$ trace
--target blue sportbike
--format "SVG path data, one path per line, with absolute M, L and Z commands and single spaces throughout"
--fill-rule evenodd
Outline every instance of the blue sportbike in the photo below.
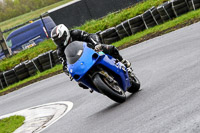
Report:
M 90 45 L 85 42 L 75 41 L 66 46 L 65 53 L 67 60 L 68 68 L 71 78 L 72 79 L 83 84 L 92 90 L 91 91 L 91 92 L 95 91 L 97 92 L 105 95 L 111 99 L 119 103 L 125 102 L 126 98 L 125 92 L 127 91 L 131 93 L 133 93 L 137 92 L 140 88 L 140 83 L 138 79 L 135 75 L 132 70 L 132 68 L 126 68 L 125 65 L 116 59 L 102 52 L 97 52 L 88 46 Z

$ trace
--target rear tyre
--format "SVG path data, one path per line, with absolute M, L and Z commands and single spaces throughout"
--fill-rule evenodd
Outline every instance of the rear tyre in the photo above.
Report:
M 119 103 L 122 103 L 126 101 L 126 97 L 125 93 L 120 87 L 116 81 L 112 82 L 111 82 L 105 77 L 101 75 L 97 74 L 94 77 L 94 78 L 93 82 L 96 87 L 97 87 L 100 92 L 104 94 L 111 99 Z

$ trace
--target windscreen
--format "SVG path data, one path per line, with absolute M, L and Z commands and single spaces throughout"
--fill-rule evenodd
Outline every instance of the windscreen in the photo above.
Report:
M 74 64 L 81 56 L 83 52 L 83 42 L 77 41 L 75 41 L 71 43 L 66 47 L 65 52 L 66 58 L 68 63 L 70 64 Z

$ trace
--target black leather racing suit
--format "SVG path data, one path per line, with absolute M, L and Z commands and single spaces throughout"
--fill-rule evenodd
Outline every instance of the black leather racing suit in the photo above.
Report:
M 70 39 L 71 43 L 73 41 L 81 41 L 89 43 L 93 48 L 97 45 L 100 44 L 100 41 L 97 35 L 95 34 L 90 34 L 84 31 L 78 30 L 71 30 L 70 33 L 71 37 Z M 102 48 L 103 52 L 112 56 L 120 61 L 123 59 L 116 47 L 115 47 L 112 45 L 101 44 L 102 46 Z M 66 62 L 66 57 L 64 53 L 64 51 L 66 47 L 67 46 L 61 45 L 57 46 L 57 48 L 58 56 L 61 57 L 63 64 L 63 65 L 67 65 L 65 64 Z

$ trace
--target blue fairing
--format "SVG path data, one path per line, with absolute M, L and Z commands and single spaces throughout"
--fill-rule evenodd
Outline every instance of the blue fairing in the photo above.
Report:
M 81 79 L 88 71 L 96 62 L 98 59 L 98 58 L 96 59 L 92 58 L 93 54 L 98 54 L 95 51 L 90 48 L 88 48 L 86 43 L 83 43 L 83 52 L 81 57 L 80 57 L 78 61 L 77 61 L 73 64 L 69 64 L 68 67 L 70 74 L 74 77 L 75 75 L 79 75 L 81 77 L 77 79 L 76 80 L 76 81 L 80 81 L 78 80 Z
M 68 68 L 70 73 L 74 79 L 78 82 L 81 82 L 89 87 L 94 90 L 99 91 L 94 87 L 96 86 L 91 85 L 86 77 L 87 73 L 91 68 L 96 66 L 99 65 L 106 67 L 109 71 L 107 72 L 111 72 L 115 74 L 114 75 L 115 80 L 117 80 L 121 88 L 125 91 L 126 91 L 129 86 L 130 88 L 130 84 L 127 69 L 125 73 L 124 70 L 121 69 L 124 68 L 126 69 L 124 65 L 120 62 L 117 62 L 116 64 L 116 59 L 106 54 L 102 55 L 99 54 L 92 49 L 87 47 L 87 43 L 83 43 L 83 49 L 81 57 L 73 64 L 68 64 Z
M 96 63 L 96 64 L 100 64 L 108 68 L 116 74 L 119 76 L 115 76 L 115 78 L 118 82 L 120 86 L 121 88 L 122 86 L 122 88 L 125 92 L 127 88 L 131 86 L 130 83 L 127 70 L 126 71 L 125 73 L 122 69 L 123 66 L 126 69 L 124 65 L 121 62 L 115 63 L 116 61 L 117 60 L 112 57 L 108 55 L 104 55 L 103 58 L 99 59 Z

